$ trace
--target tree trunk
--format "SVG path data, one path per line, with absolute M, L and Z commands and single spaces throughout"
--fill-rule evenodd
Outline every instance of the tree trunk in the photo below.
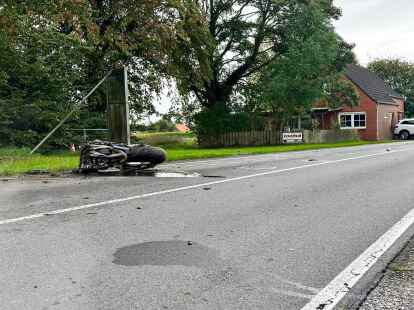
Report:
M 220 85 L 214 84 L 209 84 L 205 89 L 205 106 L 210 109 L 215 107 L 219 104 L 227 105 L 228 101 L 229 102 L 232 90 L 232 87 L 228 87 L 218 84 Z

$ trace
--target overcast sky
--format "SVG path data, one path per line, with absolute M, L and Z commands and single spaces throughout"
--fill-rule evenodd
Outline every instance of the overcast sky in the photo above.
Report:
M 355 51 L 357 55 L 359 62 L 364 65 L 375 58 L 392 57 L 401 57 L 414 62 L 414 0 L 334 0 L 335 4 L 342 8 L 343 14 L 342 18 L 336 23 L 337 31 L 347 42 L 351 42 L 356 44 Z

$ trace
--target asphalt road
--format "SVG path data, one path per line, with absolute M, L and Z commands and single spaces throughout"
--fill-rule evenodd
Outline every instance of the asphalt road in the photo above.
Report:
M 414 207 L 414 142 L 387 145 L 373 145 L 348 148 L 184 162 L 163 165 L 160 169 L 167 174 L 162 176 L 116 177 L 32 178 L 21 180 L 0 181 L 0 310 L 68 309 L 107 310 L 140 309 L 232 309 L 236 310 L 273 309 L 300 309 L 373 242 Z M 166 177 L 178 172 L 188 173 L 188 177 Z M 4 220 L 17 219 L 13 224 Z

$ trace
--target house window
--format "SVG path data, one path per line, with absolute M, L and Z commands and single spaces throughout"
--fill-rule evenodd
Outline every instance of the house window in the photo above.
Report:
M 366 115 L 364 114 L 354 114 L 354 127 L 359 128 L 366 128 Z
M 366 113 L 362 113 L 358 112 L 360 113 L 340 113 L 339 116 L 339 120 L 341 129 L 365 129 L 366 127 Z
M 341 114 L 340 119 L 341 128 L 351 128 L 353 127 L 352 123 L 353 125 L 352 119 L 352 115 L 342 115 Z

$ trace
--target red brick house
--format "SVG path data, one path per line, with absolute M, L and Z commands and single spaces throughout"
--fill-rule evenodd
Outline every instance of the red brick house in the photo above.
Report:
M 383 140 L 393 138 L 392 130 L 395 124 L 404 117 L 404 97 L 394 91 L 380 78 L 375 74 L 360 66 L 352 64 L 348 66 L 346 71 L 345 76 L 356 88 L 359 94 L 359 103 L 356 107 L 343 106 L 338 109 L 333 110 L 325 107 L 316 107 L 312 109 L 313 118 L 318 120 L 321 129 L 330 129 L 335 126 L 342 130 L 357 129 L 362 140 Z

